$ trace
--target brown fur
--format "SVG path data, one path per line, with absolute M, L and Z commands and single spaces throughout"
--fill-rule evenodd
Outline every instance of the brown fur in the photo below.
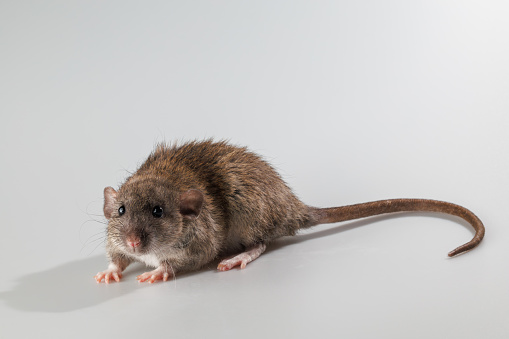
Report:
M 258 156 L 242 148 L 225 143 L 209 141 L 191 142 L 178 146 L 159 145 L 134 174 L 116 191 L 111 188 L 105 188 L 105 216 L 109 219 L 107 248 L 110 260 L 122 270 L 139 255 L 154 254 L 158 261 L 173 271 L 195 270 L 219 256 L 238 251 L 260 243 L 267 243 L 281 236 L 295 235 L 299 229 L 322 223 L 336 222 L 385 213 L 404 211 L 430 211 L 453 214 L 462 217 L 471 223 L 477 231 L 476 236 L 471 242 L 456 250 L 453 255 L 472 248 L 480 242 L 485 231 L 479 219 L 469 211 L 457 205 L 429 200 L 398 199 L 336 208 L 320 209 L 307 206 L 298 199 L 273 168 Z M 140 239 L 141 244 L 136 253 L 127 247 L 125 239 Z M 160 205 L 165 212 L 162 218 L 154 218 L 151 214 L 151 209 Z M 118 210 L 120 206 L 125 206 L 125 214 L 120 216 Z

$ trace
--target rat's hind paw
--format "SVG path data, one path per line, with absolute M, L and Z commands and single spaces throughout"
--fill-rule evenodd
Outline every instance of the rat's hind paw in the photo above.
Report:
M 137 276 L 137 281 L 142 282 L 148 281 L 149 283 L 153 283 L 156 281 L 160 280 L 167 281 L 170 275 L 163 267 L 158 267 L 158 268 L 152 271 L 143 273 L 143 274 Z
M 248 250 L 233 257 L 233 258 L 222 260 L 219 264 L 217 269 L 221 271 L 226 271 L 232 269 L 232 268 L 240 265 L 240 269 L 244 269 L 248 263 L 254 260 L 260 256 L 266 249 L 266 245 L 261 243 L 252 247 Z
M 119 282 L 122 277 L 122 275 L 121 271 L 117 268 L 110 267 L 105 271 L 97 273 L 94 277 L 96 279 L 97 283 L 102 283 L 100 282 L 104 279 L 105 283 L 109 284 L 110 280 L 114 279 L 115 281 Z

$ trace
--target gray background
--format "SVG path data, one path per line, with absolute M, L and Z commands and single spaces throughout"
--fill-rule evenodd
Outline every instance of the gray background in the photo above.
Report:
M 509 121 L 509 7 L 506 1 L 42 1 L 5 1 L 0 2 L 0 207 L 0 263 L 0 338 L 235 337 L 344 338 L 509 338 L 509 293 L 508 158 L 507 149 Z M 128 268 L 121 284 L 97 285 L 92 275 L 106 267 L 103 245 L 102 188 L 117 185 L 144 160 L 156 142 L 208 138 L 227 139 L 258 152 L 275 165 L 295 192 L 309 205 L 330 206 L 401 197 L 435 198 L 465 205 L 481 217 L 487 228 L 487 237 L 478 249 L 450 260 L 445 253 L 470 239 L 473 231 L 459 219 L 427 214 L 405 214 L 317 227 L 298 236 L 278 241 L 243 271 L 216 272 L 213 263 L 199 272 L 178 276 L 175 281 L 150 285 L 136 283 L 135 276 L 146 269 L 140 264 Z

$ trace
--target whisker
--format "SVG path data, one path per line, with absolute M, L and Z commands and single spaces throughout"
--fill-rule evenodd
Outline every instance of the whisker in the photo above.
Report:
M 98 243 L 92 252 L 92 253 L 96 251 L 99 246 L 105 244 L 106 240 L 106 239 L 107 238 L 103 239 L 103 241 Z
M 177 288 L 177 280 L 175 272 L 170 262 L 168 262 L 168 266 L 169 266 L 172 272 L 173 279 L 172 279 L 174 282 L 174 288 Z
M 96 241 L 99 240 L 103 240 L 99 242 L 98 243 L 98 244 L 94 247 L 95 248 L 86 255 L 90 255 L 96 251 L 99 246 L 105 244 L 106 240 L 107 240 L 106 237 L 102 239 L 96 239 Z M 84 248 L 84 247 L 80 250 L 80 254 Z
M 86 244 L 87 246 L 87 242 L 91 240 L 91 238 L 96 237 L 99 235 L 105 236 L 107 235 L 103 232 L 105 231 L 100 231 L 102 232 L 98 232 L 89 236 L 85 241 L 86 242 L 81 242 L 81 238 L 80 241 L 84 247 Z

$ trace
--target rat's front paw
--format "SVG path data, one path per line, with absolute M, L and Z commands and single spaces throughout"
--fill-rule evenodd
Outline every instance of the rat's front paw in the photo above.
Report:
M 160 280 L 167 281 L 170 275 L 169 274 L 163 267 L 158 267 L 158 268 L 152 271 L 143 273 L 143 274 L 137 276 L 137 281 L 142 282 L 148 281 L 149 283 L 153 283 L 158 280 Z
M 120 282 L 120 278 L 122 278 L 122 271 L 118 268 L 116 266 L 110 265 L 107 270 L 98 273 L 93 277 L 96 279 L 97 283 L 99 283 L 104 279 L 105 283 L 109 284 L 110 280 L 113 279 L 118 282 Z

